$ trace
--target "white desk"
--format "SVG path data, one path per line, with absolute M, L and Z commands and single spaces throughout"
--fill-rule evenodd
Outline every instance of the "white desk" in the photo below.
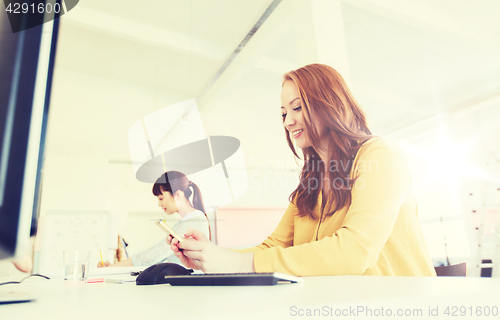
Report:
M 36 294 L 39 298 L 34 302 L 4 305 L 0 305 L 0 319 L 86 319 L 235 319 L 308 319 L 313 317 L 297 315 L 310 309 L 320 309 L 323 313 L 327 309 L 355 309 L 359 306 L 379 309 L 384 308 L 385 314 L 390 307 L 393 316 L 376 316 L 368 317 L 366 313 L 340 317 L 323 315 L 317 318 L 332 319 L 397 319 L 444 319 L 448 318 L 467 319 L 500 319 L 500 313 L 495 317 L 476 316 L 448 317 L 443 314 L 446 306 L 471 307 L 476 313 L 476 306 L 495 306 L 500 310 L 500 279 L 482 278 L 443 278 L 380 277 L 360 276 L 304 277 L 305 283 L 255 287 L 176 287 L 167 285 L 145 286 L 137 286 L 133 284 L 120 284 L 102 283 L 73 286 L 64 285 L 61 279 L 49 280 L 38 278 L 29 278 L 19 285 L 8 285 L 0 286 L 0 291 L 22 291 Z M 395 316 L 397 309 L 422 309 L 422 316 Z M 439 316 L 428 317 L 429 308 L 439 307 Z

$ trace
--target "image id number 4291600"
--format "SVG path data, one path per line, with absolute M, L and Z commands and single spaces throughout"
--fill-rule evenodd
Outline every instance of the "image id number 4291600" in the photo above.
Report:
M 479 317 L 484 316 L 489 317 L 487 316 L 492 316 L 496 317 L 499 313 L 499 310 L 497 306 L 478 306 L 474 307 L 472 306 L 465 307 L 467 306 L 448 306 L 443 310 L 443 315 L 456 317 L 459 316 L 475 316 Z
M 6 12 L 12 14 L 41 13 L 39 14 L 48 13 L 61 13 L 61 5 L 58 3 L 53 4 L 51 3 L 37 3 L 39 4 L 31 3 L 31 4 L 20 2 L 14 3 L 9 3 L 6 8 Z

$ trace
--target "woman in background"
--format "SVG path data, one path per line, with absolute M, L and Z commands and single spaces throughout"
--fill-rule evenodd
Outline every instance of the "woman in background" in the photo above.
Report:
M 152 191 L 158 200 L 158 204 L 167 215 L 171 215 L 177 212 L 182 219 L 172 227 L 177 234 L 185 234 L 189 228 L 199 229 L 205 237 L 210 238 L 210 229 L 207 215 L 204 207 L 203 200 L 199 187 L 187 178 L 183 173 L 176 171 L 167 171 L 158 178 L 153 186 Z M 180 263 L 179 259 L 175 256 L 164 238 L 155 245 L 129 258 L 114 264 L 105 261 L 104 266 L 146 266 L 164 262 Z M 97 267 L 102 267 L 101 262 L 99 262 Z M 189 200 L 192 195 L 192 202 Z
M 169 236 L 166 241 L 171 241 L 171 247 L 185 266 L 207 272 L 278 272 L 300 276 L 346 275 L 436 276 L 419 224 L 416 203 L 411 187 L 410 173 L 403 154 L 397 145 L 385 139 L 373 136 L 368 128 L 364 114 L 340 74 L 328 65 L 312 64 L 285 74 L 281 94 L 281 110 L 287 142 L 294 155 L 299 158 L 296 147 L 301 149 L 304 161 L 299 184 L 289 198 L 290 204 L 276 229 L 268 239 L 258 246 L 242 250 L 223 249 L 213 244 L 198 230 L 190 230 L 185 236 L 191 238 L 181 243 Z

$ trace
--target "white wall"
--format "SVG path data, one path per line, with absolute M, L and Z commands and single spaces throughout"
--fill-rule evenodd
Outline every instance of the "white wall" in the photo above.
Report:
M 412 172 L 415 194 L 418 202 L 419 216 L 431 255 L 437 261 L 446 262 L 446 249 L 451 264 L 468 261 L 471 267 L 476 256 L 478 216 L 481 205 L 481 201 L 472 203 L 468 194 L 472 193 L 481 200 L 484 183 L 500 186 L 500 126 L 500 104 L 495 102 L 474 106 L 449 114 L 442 115 L 389 135 L 403 146 Z M 490 195 L 490 202 L 497 205 L 497 211 L 488 213 L 493 217 L 500 207 L 500 197 L 495 199 Z M 484 259 L 491 259 L 494 251 L 490 248 L 484 248 Z M 478 213 L 472 213 L 474 208 Z

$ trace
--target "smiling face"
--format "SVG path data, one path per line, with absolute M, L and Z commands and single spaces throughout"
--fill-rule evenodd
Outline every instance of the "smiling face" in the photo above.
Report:
M 283 120 L 283 126 L 291 133 L 291 137 L 295 140 L 296 146 L 300 148 L 304 148 L 312 146 L 311 138 L 303 116 L 303 108 L 299 93 L 296 84 L 291 80 L 286 80 L 283 85 L 281 95 L 281 108 Z M 319 135 L 319 139 L 318 143 L 314 145 L 315 149 L 320 150 L 324 150 L 328 144 L 328 131 L 326 127 L 318 124 L 313 124 L 317 130 Z
M 291 133 L 291 137 L 295 140 L 297 147 L 304 148 L 310 146 L 307 137 L 307 130 L 302 111 L 302 104 L 297 87 L 294 82 L 290 80 L 286 80 L 283 85 L 281 93 L 281 109 L 283 120 L 283 126 Z
M 170 192 L 162 190 L 162 194 L 157 196 L 158 202 L 158 206 L 161 207 L 164 212 L 169 215 L 174 213 L 178 211 L 177 206 L 175 200 L 173 196 Z

